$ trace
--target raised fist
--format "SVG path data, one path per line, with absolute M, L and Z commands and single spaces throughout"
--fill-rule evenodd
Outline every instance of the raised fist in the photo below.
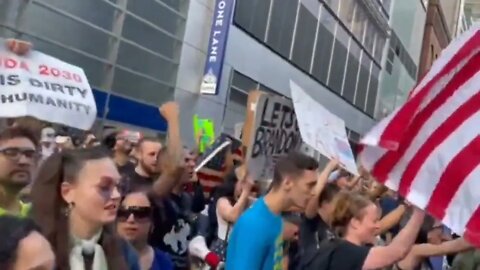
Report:
M 179 113 L 179 107 L 177 103 L 173 101 L 169 101 L 171 102 L 164 103 L 159 109 L 161 115 L 168 121 L 175 120 L 173 119 L 178 119 Z

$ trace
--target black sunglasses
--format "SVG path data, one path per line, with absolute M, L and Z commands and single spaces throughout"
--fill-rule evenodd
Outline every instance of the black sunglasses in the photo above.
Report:
M 129 207 L 122 207 L 118 210 L 117 215 L 117 217 L 120 222 L 124 222 L 127 221 L 131 214 L 134 218 L 137 221 L 141 222 L 145 222 L 150 220 L 152 215 L 152 208 L 150 207 L 144 207 L 133 206 Z

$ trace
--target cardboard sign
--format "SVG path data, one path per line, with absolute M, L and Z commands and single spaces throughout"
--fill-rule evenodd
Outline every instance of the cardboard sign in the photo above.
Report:
M 336 157 L 345 169 L 358 176 L 358 172 L 355 160 L 347 135 L 345 125 L 343 120 L 330 112 L 319 103 L 312 98 L 300 87 L 291 80 L 290 85 L 296 116 L 297 114 L 302 139 L 309 145 L 330 159 Z
M 0 45 L 0 117 L 4 118 L 30 116 L 46 121 L 86 130 L 90 129 L 93 124 L 97 114 L 95 101 L 88 81 L 82 69 L 41 53 L 33 51 L 25 56 L 19 56 L 12 53 Z
M 269 94 L 258 91 L 251 91 L 249 95 L 249 101 L 246 120 L 244 130 L 243 143 L 248 147 L 247 154 L 247 159 L 249 170 L 255 180 L 263 181 L 273 177 L 274 166 L 277 160 L 294 150 L 299 150 L 302 142 L 296 116 L 293 107 L 292 101 L 281 96 Z
M 200 153 L 203 153 L 206 149 L 208 147 L 214 142 L 215 138 L 214 122 L 210 119 L 202 119 L 197 116 L 199 115 L 194 115 L 193 119 L 194 131 L 194 138 L 197 138 L 196 139 Z

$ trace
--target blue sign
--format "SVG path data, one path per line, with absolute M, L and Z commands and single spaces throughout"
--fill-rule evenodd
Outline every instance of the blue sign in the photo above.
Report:
M 209 40 L 209 43 L 206 62 L 203 76 L 200 88 L 200 94 L 216 95 L 218 92 L 218 86 L 221 76 L 229 28 L 232 22 L 233 12 L 235 4 L 235 0 L 216 0 L 216 2 L 213 19 Z

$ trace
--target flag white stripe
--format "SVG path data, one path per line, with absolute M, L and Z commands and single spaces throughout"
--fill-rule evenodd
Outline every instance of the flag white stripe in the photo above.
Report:
M 477 112 L 462 124 L 457 130 L 450 134 L 444 142 L 436 147 L 436 148 L 425 161 L 412 183 L 411 190 L 407 197 L 408 200 L 415 201 L 417 206 L 424 209 L 426 207 L 435 188 L 442 174 L 453 158 L 467 146 L 474 139 L 480 134 L 480 125 L 478 124 L 480 120 L 480 112 Z
M 455 233 L 462 235 L 468 222 L 476 210 L 480 205 L 480 166 L 477 166 L 465 179 L 448 206 L 445 217 L 443 218 L 442 223 L 447 224 Z
M 477 93 L 480 82 L 480 71 L 475 76 L 465 83 L 458 91 L 436 110 L 424 124 L 405 153 L 391 171 L 388 178 L 391 183 L 387 187 L 397 190 L 403 173 L 408 165 L 410 160 L 416 155 L 419 148 L 427 142 L 432 132 L 438 129 L 448 118 L 454 112 L 464 103 Z
M 394 110 L 395 111 L 383 119 L 378 123 L 362 138 L 360 142 L 365 145 L 377 146 L 379 143 L 381 136 L 383 133 L 388 124 L 398 112 L 399 111 L 401 107 L 399 107 Z

